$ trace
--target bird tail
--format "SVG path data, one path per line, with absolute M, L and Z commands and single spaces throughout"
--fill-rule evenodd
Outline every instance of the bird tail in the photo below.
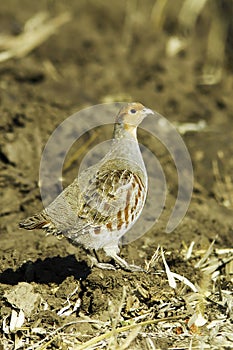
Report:
M 42 212 L 41 212 L 25 219 L 19 223 L 19 227 L 22 228 L 29 230 L 38 229 L 45 229 L 46 227 L 46 225 L 50 225 L 50 222 L 46 216 L 46 214 Z

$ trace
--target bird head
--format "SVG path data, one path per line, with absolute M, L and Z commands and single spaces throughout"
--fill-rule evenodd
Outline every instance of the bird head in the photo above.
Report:
M 154 114 L 154 112 L 140 103 L 136 102 L 132 103 L 129 103 L 123 106 L 120 110 L 116 117 L 115 124 L 115 133 L 114 131 L 115 138 L 121 138 L 125 132 L 131 137 L 135 139 L 137 139 L 136 133 L 138 125 L 142 122 L 144 118 L 150 114 Z
M 123 106 L 120 110 L 116 117 L 116 123 L 121 124 L 130 125 L 128 126 L 136 127 L 141 123 L 144 118 L 150 114 L 154 114 L 154 113 L 151 109 L 147 108 L 140 103 L 136 102 L 132 103 L 129 103 Z

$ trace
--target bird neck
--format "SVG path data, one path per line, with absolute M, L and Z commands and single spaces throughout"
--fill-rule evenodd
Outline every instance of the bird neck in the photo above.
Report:
M 129 124 L 117 123 L 115 123 L 114 128 L 114 139 L 120 139 L 125 138 L 135 140 L 137 141 L 137 126 Z
M 114 134 L 113 139 L 112 148 L 108 154 L 108 158 L 112 157 L 115 159 L 121 159 L 128 160 L 129 164 L 133 164 L 138 167 L 144 172 L 146 171 L 143 159 L 141 153 L 137 138 L 137 127 L 129 124 L 115 123 L 114 130 Z

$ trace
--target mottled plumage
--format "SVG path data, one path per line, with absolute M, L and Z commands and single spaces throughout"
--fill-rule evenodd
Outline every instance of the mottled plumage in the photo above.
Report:
M 85 170 L 46 208 L 40 213 L 26 219 L 20 223 L 20 227 L 30 230 L 35 229 L 43 229 L 49 233 L 57 235 L 62 235 L 75 245 L 81 245 L 90 250 L 97 250 L 103 248 L 106 254 L 111 257 L 123 268 L 136 271 L 138 267 L 129 264 L 117 255 L 119 251 L 119 240 L 132 226 L 140 215 L 145 202 L 147 191 L 147 175 L 136 136 L 137 127 L 148 114 L 153 114 L 152 110 L 145 108 L 141 103 L 129 103 L 120 109 L 115 121 L 114 136 L 110 150 L 102 160 L 95 165 Z M 102 268 L 115 268 L 110 264 L 100 263 L 92 256 L 92 262 Z

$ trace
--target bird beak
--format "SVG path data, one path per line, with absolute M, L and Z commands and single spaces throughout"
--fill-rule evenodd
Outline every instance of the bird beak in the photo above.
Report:
M 143 114 L 147 115 L 151 114 L 155 114 L 154 113 L 151 109 L 147 108 L 145 108 L 142 110 Z

